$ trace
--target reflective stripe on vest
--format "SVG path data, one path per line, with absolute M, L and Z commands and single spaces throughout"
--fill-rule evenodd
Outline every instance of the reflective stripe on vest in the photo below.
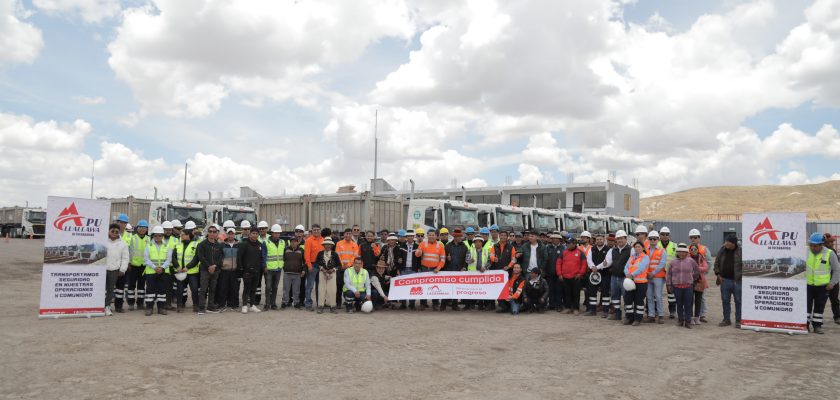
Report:
M 591 250 L 592 246 L 591 245 L 587 245 L 585 246 L 580 246 L 578 247 L 585 253 L 583 254 L 588 256 Z
M 421 266 L 428 268 L 437 268 L 439 263 L 440 263 L 441 257 L 444 253 L 443 246 L 440 242 L 436 242 L 435 245 L 426 242 L 420 245 L 423 253 L 421 260 Z M 433 253 L 428 251 L 434 246 Z
M 650 253 L 650 261 L 648 269 L 651 273 L 658 267 L 660 263 L 665 261 L 662 260 L 665 253 L 664 249 L 658 247 Z M 664 268 L 652 277 L 657 278 L 666 278 L 666 272 Z
M 468 263 L 467 268 L 468 271 L 476 271 L 477 269 L 478 261 L 477 252 L 473 246 L 468 249 L 470 256 L 470 263 Z M 489 250 L 483 249 L 481 254 L 482 260 L 481 264 L 484 269 L 489 269 Z
M 829 284 L 831 279 L 830 270 L 830 259 L 831 251 L 827 251 L 824 249 L 820 254 L 816 255 L 812 252 L 809 252 L 809 256 L 806 265 L 806 275 L 807 285 L 814 286 L 824 286 Z
M 666 253 L 666 262 L 665 266 L 663 270 L 667 271 L 669 267 L 670 261 L 676 258 L 676 247 L 675 242 L 669 241 L 667 246 L 664 246 L 660 240 L 658 247 L 664 249 Z
M 267 240 L 264 244 L 265 244 L 267 250 L 266 255 L 266 268 L 269 270 L 275 270 L 284 268 L 283 254 L 285 250 L 285 241 L 281 240 L 276 244 L 271 240 Z
M 357 273 L 354 268 L 348 269 L 350 277 L 350 281 L 353 287 L 355 287 L 358 292 L 364 291 L 366 289 L 364 284 L 368 276 L 368 272 L 363 268 Z M 349 291 L 345 286 L 342 291 Z
M 126 231 L 122 234 L 121 238 L 128 248 L 129 245 L 130 246 L 133 234 L 127 231 Z
M 639 267 L 639 264 L 644 257 L 644 255 L 639 255 L 641 256 L 637 256 L 629 261 L 630 265 L 628 268 L 629 275 L 633 275 Z M 648 281 L 646 272 L 644 272 L 638 276 L 633 278 L 635 283 L 647 283 Z
M 148 249 L 149 251 L 149 258 L 152 263 L 158 267 L 162 267 L 166 261 L 166 257 L 168 252 L 168 248 L 164 243 L 159 246 L 156 244 L 150 244 Z M 146 267 L 144 274 L 146 275 L 150 275 L 156 273 L 154 268 Z M 164 273 L 169 273 L 168 268 L 164 270 Z
M 130 253 L 130 264 L 136 266 L 142 266 L 144 263 L 144 257 L 145 249 L 149 244 L 148 235 L 141 239 L 138 235 L 134 234 L 131 238 Z
M 190 241 L 185 250 L 184 242 L 180 242 L 175 249 L 177 258 L 180 262 L 180 266 L 184 267 L 192 261 L 195 256 L 198 242 L 196 241 Z M 198 263 L 193 267 L 188 269 L 187 273 L 191 275 L 199 273 L 199 267 L 200 263 Z

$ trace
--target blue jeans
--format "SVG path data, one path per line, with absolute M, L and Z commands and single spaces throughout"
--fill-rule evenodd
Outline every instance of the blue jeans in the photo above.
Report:
M 305 298 L 304 305 L 308 308 L 313 306 L 312 292 L 315 287 L 318 278 L 319 272 L 319 268 L 313 265 L 313 268 L 307 272 L 305 279 Z
M 513 300 L 509 300 L 509 302 L 511 310 L 511 314 L 516 315 L 518 315 L 520 312 L 520 305 L 517 301 Z
M 730 298 L 734 296 L 735 308 L 735 317 L 736 323 L 740 323 L 741 319 L 741 284 L 731 279 L 724 278 L 721 287 L 721 296 L 723 312 L 723 319 L 730 322 L 731 308 Z
M 663 278 L 652 278 L 649 282 L 647 289 L 647 306 L 648 316 L 652 317 L 659 316 L 664 316 L 663 302 L 662 296 L 665 279 Z
M 625 294 L 625 290 L 623 286 L 624 277 L 611 276 L 610 297 L 611 302 L 611 306 L 616 316 L 620 319 L 622 315 L 621 304 L 621 299 L 623 299 Z

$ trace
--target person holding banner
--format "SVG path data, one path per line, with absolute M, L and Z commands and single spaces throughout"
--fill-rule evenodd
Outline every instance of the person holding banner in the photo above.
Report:
M 146 316 L 153 315 L 155 303 L 157 303 L 157 309 L 159 314 L 164 315 L 168 314 L 165 308 L 169 281 L 168 277 L 170 274 L 169 267 L 171 263 L 172 255 L 172 249 L 163 241 L 164 231 L 161 226 L 155 226 L 152 231 L 152 242 L 146 247 L 144 255 L 144 263 L 145 267 L 144 274 L 146 284 L 145 295 Z
M 371 299 L 371 284 L 368 271 L 363 268 L 363 261 L 361 257 L 358 257 L 354 260 L 353 267 L 345 270 L 344 275 L 344 282 L 343 293 L 344 301 L 347 313 L 352 313 L 360 310 L 363 303 Z
M 126 291 L 129 310 L 135 310 L 135 301 L 138 309 L 144 309 L 144 291 L 143 271 L 145 270 L 144 261 L 144 255 L 149 243 L 149 239 L 146 235 L 148 231 L 148 222 L 145 220 L 140 220 L 137 225 L 136 232 L 132 235 L 131 242 L 129 246 L 130 261 L 130 265 L 127 276 L 127 287 Z
M 415 253 L 416 257 L 420 257 L 421 272 L 429 272 L 438 273 L 444 267 L 446 260 L 445 248 L 437 239 L 435 230 L 430 230 L 427 234 L 427 241 L 421 241 Z M 433 311 L 439 311 L 438 300 L 433 300 Z M 421 301 L 421 309 L 427 307 Z
M 499 304 L 506 304 L 512 315 L 519 315 L 521 306 L 523 302 L 523 293 L 525 284 L 525 280 L 522 276 L 522 267 L 518 263 L 513 266 L 513 274 L 510 279 L 511 283 L 506 301 Z M 496 312 L 503 313 L 507 311 L 503 308 Z M 536 268 L 534 269 L 538 270 L 540 269 Z
M 108 236 L 109 240 L 107 243 L 106 278 L 105 315 L 112 316 L 111 305 L 116 293 L 116 312 L 123 313 L 123 299 L 122 296 L 123 292 L 121 287 L 117 287 L 116 283 L 120 278 L 124 276 L 127 270 L 129 260 L 128 249 L 125 243 L 120 236 L 120 225 L 112 222 L 109 226 Z
M 732 324 L 730 319 L 731 311 L 731 307 L 730 298 L 734 297 L 735 309 L 736 328 L 740 328 L 741 318 L 741 296 L 742 292 L 741 288 L 743 264 L 742 259 L 742 251 L 738 244 L 736 235 L 728 235 L 723 246 L 718 252 L 714 262 L 714 272 L 716 276 L 716 285 L 721 287 L 721 293 L 723 317 L 723 321 L 717 325 L 723 327 L 728 326 Z M 700 254 L 703 254 L 702 246 L 698 246 L 700 249 Z
M 676 248 L 676 258 L 670 262 L 666 274 L 666 284 L 670 292 L 674 294 L 676 302 L 675 312 L 678 318 L 678 325 L 686 328 L 691 329 L 691 325 L 693 297 L 694 292 L 693 289 L 695 283 L 700 277 L 699 265 L 690 257 L 688 257 L 689 249 L 684 243 L 680 243 Z
M 808 322 L 814 333 L 823 335 L 823 315 L 829 292 L 840 282 L 840 265 L 836 254 L 824 246 L 824 236 L 819 233 L 813 233 L 809 239 L 809 252 L 805 271 L 807 287 L 807 308 Z
M 626 318 L 624 325 L 640 326 L 645 310 L 645 298 L 647 293 L 648 273 L 648 267 L 650 260 L 645 247 L 646 242 L 638 241 L 633 244 L 634 253 L 630 258 L 625 267 L 624 272 L 626 278 L 632 279 L 635 284 L 634 290 L 625 290 L 625 306 Z

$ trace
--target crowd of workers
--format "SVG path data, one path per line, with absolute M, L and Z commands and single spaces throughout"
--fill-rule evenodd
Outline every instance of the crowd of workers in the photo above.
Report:
M 632 244 L 624 230 L 606 235 L 583 232 L 577 237 L 566 232 L 505 232 L 494 225 L 477 231 L 472 228 L 434 231 L 362 232 L 357 225 L 340 233 L 314 224 L 308 231 L 299 224 L 291 237 L 283 237 L 282 227 L 261 221 L 254 229 L 248 221 L 242 221 L 239 235 L 233 221 L 226 221 L 221 228 L 214 224 L 201 233 L 192 222 L 168 221 L 151 229 L 144 219 L 131 229 L 127 215 L 122 215 L 110 226 L 107 271 L 106 315 L 137 309 L 166 315 L 168 311 L 184 312 L 189 294 L 193 311 L 199 315 L 234 310 L 246 313 L 292 308 L 335 313 L 342 304 L 348 314 L 365 308 L 452 311 L 474 310 L 516 314 L 552 310 L 580 316 L 582 291 L 584 316 L 597 316 L 635 326 L 645 323 L 664 324 L 666 316 L 685 329 L 708 322 L 704 292 L 708 288 L 707 271 L 712 268 L 722 299 L 722 327 L 732 325 L 733 303 L 735 328 L 741 324 L 741 283 L 743 264 L 738 240 L 733 234 L 716 253 L 701 243 L 700 231 L 692 228 L 687 243 L 674 243 L 666 226 L 656 231 L 641 225 L 635 229 Z M 392 301 L 387 298 L 392 277 L 423 272 L 508 270 L 509 282 L 502 300 L 444 300 Z M 840 302 L 838 298 L 840 271 L 833 235 L 814 233 L 809 240 L 810 251 L 806 266 L 809 329 L 821 334 L 825 304 L 830 299 L 835 323 L 840 324 Z

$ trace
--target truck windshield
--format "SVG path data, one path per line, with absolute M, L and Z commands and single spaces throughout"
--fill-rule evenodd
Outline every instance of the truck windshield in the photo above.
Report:
M 28 220 L 30 223 L 37 224 L 45 224 L 46 222 L 46 212 L 40 211 L 30 211 Z
M 229 220 L 233 221 L 238 228 L 240 226 L 242 221 L 246 220 L 250 222 L 253 227 L 257 224 L 255 212 L 251 211 L 240 211 L 226 210 L 224 214 L 223 220 Z
M 473 209 L 450 207 L 446 207 L 446 226 L 450 228 L 460 228 L 464 229 L 467 227 L 478 227 L 478 211 Z
M 602 219 L 597 218 L 593 217 L 587 217 L 587 228 L 590 233 L 595 234 L 606 234 L 606 222 Z
M 535 227 L 539 230 L 552 230 L 556 228 L 555 219 L 553 215 L 537 214 L 536 216 Z
M 520 231 L 524 230 L 524 225 L 522 217 L 522 213 L 518 212 L 506 211 L 499 210 L 497 213 L 497 223 L 499 227 L 508 230 Z
M 616 231 L 624 229 L 623 226 L 623 221 L 613 218 L 609 218 L 609 231 L 613 233 L 617 232 Z
M 204 209 L 196 208 L 176 207 L 170 206 L 168 208 L 169 219 L 177 219 L 185 224 L 188 221 L 193 221 L 197 226 L 201 227 L 205 226 L 205 220 Z
M 575 217 L 566 215 L 564 218 L 564 230 L 570 233 L 582 233 L 584 229 L 584 219 L 580 217 Z

